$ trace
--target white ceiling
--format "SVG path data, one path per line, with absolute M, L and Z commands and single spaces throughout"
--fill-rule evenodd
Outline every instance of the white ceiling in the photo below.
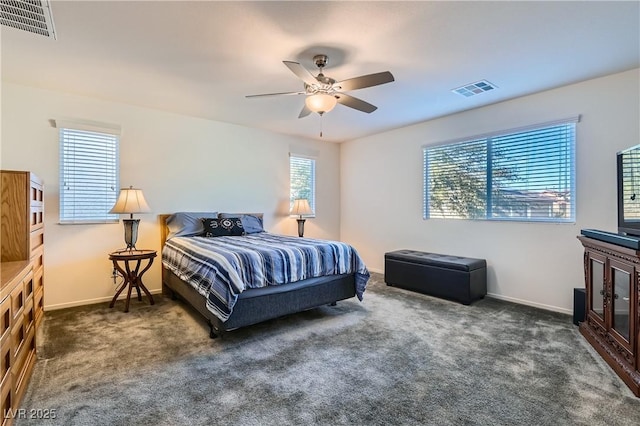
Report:
M 311 138 L 319 139 L 320 119 L 317 113 L 298 120 L 304 99 L 302 95 L 248 99 L 244 95 L 301 90 L 303 84 L 281 61 L 296 61 L 313 71 L 312 56 L 321 53 L 330 55 L 325 74 L 337 80 L 389 70 L 397 81 L 348 93 L 379 107 L 370 115 L 339 105 L 323 117 L 324 141 L 344 141 L 575 82 L 640 67 L 640 1 L 604 2 L 340 2 L 328 1 L 276 2 L 52 1 L 57 40 L 2 26 L 2 80 L 100 98 Z M 466 99 L 450 90 L 483 79 L 497 85 L 499 89 Z

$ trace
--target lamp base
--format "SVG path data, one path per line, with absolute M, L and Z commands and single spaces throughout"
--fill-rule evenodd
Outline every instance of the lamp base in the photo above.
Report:
M 140 219 L 123 219 L 124 229 L 124 234 L 125 242 L 127 246 L 126 250 L 131 251 L 136 250 L 135 243 L 137 242 L 138 232 L 138 228 Z
M 298 235 L 299 237 L 303 237 L 304 231 L 304 224 L 306 220 L 306 219 L 305 219 L 300 218 L 296 219 L 298 223 Z

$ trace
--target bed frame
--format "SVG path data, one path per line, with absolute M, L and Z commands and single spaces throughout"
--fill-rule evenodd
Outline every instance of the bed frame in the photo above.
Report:
M 210 338 L 216 338 L 231 330 L 251 325 L 275 318 L 328 304 L 335 305 L 337 301 L 347 299 L 355 296 L 355 274 L 334 275 L 308 279 L 293 283 L 256 289 L 248 289 L 240 294 L 232 313 L 227 321 L 223 322 L 206 308 L 206 299 L 195 289 L 189 284 L 184 282 L 169 270 L 162 266 L 163 293 L 170 295 L 174 300 L 179 297 L 188 303 L 206 319 L 210 329 Z M 164 247 L 168 232 L 166 221 L 170 214 L 159 215 L 161 231 L 161 246 Z

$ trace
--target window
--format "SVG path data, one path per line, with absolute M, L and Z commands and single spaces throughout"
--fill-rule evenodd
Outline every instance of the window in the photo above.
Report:
M 293 201 L 296 199 L 303 198 L 308 200 L 312 210 L 315 212 L 315 160 L 310 158 L 291 155 L 290 158 L 290 209 L 293 205 Z
M 424 147 L 424 218 L 511 220 L 530 221 L 575 222 L 575 124 L 580 117 L 509 132 L 471 138 L 467 140 L 441 145 Z
M 60 158 L 60 223 L 65 224 L 90 223 L 106 223 L 117 222 L 120 217 L 116 214 L 108 213 L 115 203 L 119 192 L 119 136 L 115 134 L 84 130 L 59 126 Z

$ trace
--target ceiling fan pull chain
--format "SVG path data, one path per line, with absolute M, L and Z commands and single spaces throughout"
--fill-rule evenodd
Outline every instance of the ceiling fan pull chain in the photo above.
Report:
M 322 129 L 323 117 L 323 113 L 318 114 L 320 115 L 320 136 L 322 139 L 323 135 Z

